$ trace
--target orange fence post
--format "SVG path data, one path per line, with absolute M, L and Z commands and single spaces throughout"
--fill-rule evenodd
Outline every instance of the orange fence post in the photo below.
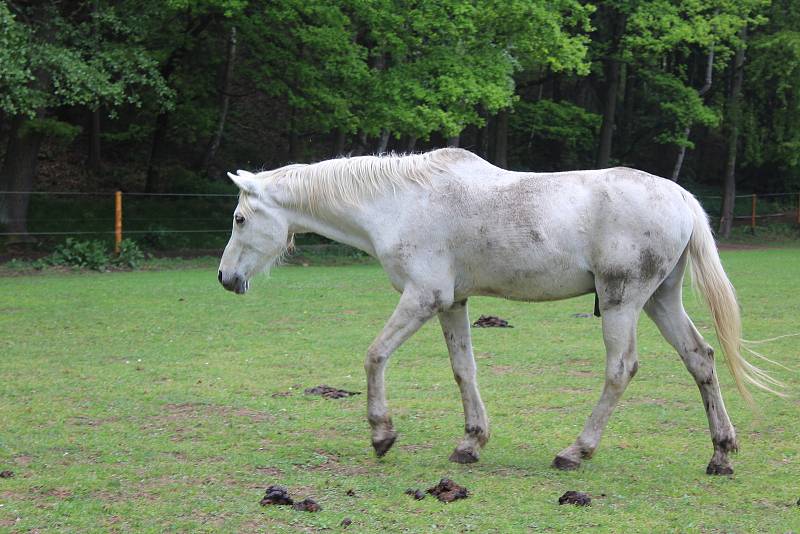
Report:
M 757 199 L 756 194 L 753 194 L 752 197 L 751 223 L 751 228 L 754 232 L 755 231 L 756 223 L 756 207 Z
M 122 240 L 122 191 L 115 191 L 115 245 L 114 249 L 116 254 L 119 254 Z

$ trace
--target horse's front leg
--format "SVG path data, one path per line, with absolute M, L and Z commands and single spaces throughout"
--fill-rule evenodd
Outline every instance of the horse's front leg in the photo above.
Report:
M 404 290 L 397 306 L 381 333 L 369 347 L 365 361 L 368 386 L 368 418 L 372 431 L 372 445 L 377 455 L 382 456 L 391 448 L 397 437 L 388 410 L 385 393 L 384 376 L 385 367 L 391 354 L 438 311 L 449 304 L 442 301 L 442 290 L 424 290 L 407 286 Z
M 480 448 L 484 446 L 489 438 L 489 427 L 486 412 L 478 388 L 476 376 L 476 366 L 473 354 L 468 313 L 466 300 L 452 304 L 450 309 L 439 313 L 439 319 L 448 349 L 455 379 L 460 389 L 465 418 L 465 435 L 450 457 L 450 461 L 461 463 L 472 463 L 478 461 Z

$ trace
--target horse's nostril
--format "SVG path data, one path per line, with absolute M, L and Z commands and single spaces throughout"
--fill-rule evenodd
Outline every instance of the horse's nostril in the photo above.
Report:
M 222 282 L 222 272 L 220 269 L 218 272 L 218 280 L 221 284 Z

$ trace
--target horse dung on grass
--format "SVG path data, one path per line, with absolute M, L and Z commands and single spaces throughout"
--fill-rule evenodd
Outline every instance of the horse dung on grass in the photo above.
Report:
M 295 233 L 313 232 L 357 248 L 378 259 L 401 298 L 384 328 L 367 350 L 365 365 L 368 382 L 368 419 L 372 432 L 372 444 L 378 456 L 385 455 L 397 438 L 385 397 L 384 369 L 391 354 L 433 316 L 438 315 L 465 410 L 465 434 L 449 459 L 461 463 L 476 462 L 490 435 L 488 419 L 478 390 L 466 300 L 473 295 L 495 296 L 524 301 L 558 300 L 597 292 L 606 356 L 605 383 L 599 401 L 575 442 L 557 454 L 552 464 L 559 469 L 574 469 L 593 455 L 613 409 L 637 370 L 636 327 L 641 310 L 645 311 L 679 355 L 699 387 L 708 419 L 714 451 L 706 473 L 732 474 L 729 453 L 737 449 L 736 435 L 722 400 L 713 353 L 684 310 L 681 291 L 683 276 L 690 258 L 694 282 L 710 308 L 725 359 L 740 392 L 751 401 L 746 382 L 769 391 L 780 384 L 740 355 L 741 327 L 735 292 L 721 265 L 705 211 L 691 194 L 671 181 L 628 168 L 552 173 L 524 173 L 501 170 L 466 150 L 448 148 L 417 155 L 341 158 L 308 165 L 292 165 L 256 174 L 243 171 L 229 175 L 240 190 L 231 236 L 221 260 L 218 277 L 224 288 L 243 295 L 252 276 L 270 267 L 285 251 Z

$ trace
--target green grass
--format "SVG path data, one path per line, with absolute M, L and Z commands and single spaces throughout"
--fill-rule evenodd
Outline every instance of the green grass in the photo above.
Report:
M 348 531 L 461 531 L 752 532 L 800 531 L 800 464 L 797 395 L 786 401 L 757 393 L 761 414 L 748 412 L 725 371 L 721 371 L 728 408 L 741 440 L 733 477 L 709 477 L 703 472 L 712 450 L 699 393 L 676 355 L 645 317 L 639 326 L 640 371 L 611 420 L 597 455 L 576 472 L 559 472 L 548 467 L 554 455 L 575 438 L 600 392 L 604 360 L 598 319 L 572 318 L 572 314 L 592 311 L 592 296 L 555 303 L 527 304 L 480 298 L 470 300 L 470 315 L 491 314 L 508 319 L 515 329 L 474 329 L 481 388 L 493 426 L 493 436 L 479 463 L 464 467 L 446 461 L 463 430 L 461 406 L 437 323 L 430 323 L 393 356 L 387 375 L 389 400 L 400 437 L 394 449 L 380 461 L 371 454 L 364 395 L 334 401 L 303 395 L 301 389 L 323 383 L 364 393 L 363 354 L 397 300 L 379 266 L 285 267 L 256 280 L 245 298 L 226 293 L 217 285 L 214 264 L 199 269 L 117 273 L 45 274 L 0 278 L 0 470 L 11 469 L 16 476 L 0 480 L 0 531 L 119 532 L 235 532 L 334 529 L 347 517 L 354 521 Z M 799 331 L 800 248 L 725 252 L 723 259 L 740 294 L 748 339 L 766 338 Z M 405 488 L 428 488 L 445 475 L 470 488 L 471 498 L 446 505 L 429 498 L 418 502 L 403 494 Z M 287 485 L 294 497 L 314 497 L 325 509 L 316 514 L 257 504 L 269 484 Z M 759 347 L 761 351 L 792 368 L 798 368 L 799 338 L 790 336 Z M 568 489 L 588 492 L 594 498 L 592 507 L 557 506 L 557 498 Z M 686 302 L 701 331 L 716 345 L 707 313 L 689 293 Z M 776 369 L 795 394 L 800 384 L 799 374 Z

